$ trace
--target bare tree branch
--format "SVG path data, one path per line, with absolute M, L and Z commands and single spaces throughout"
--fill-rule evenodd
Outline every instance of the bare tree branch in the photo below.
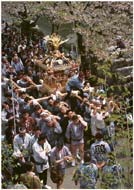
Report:
M 87 2 L 83 10 L 84 12 L 91 4 L 91 2 Z
M 65 2 L 65 4 L 69 7 L 69 11 L 71 15 L 74 15 L 74 13 L 72 9 L 72 5 L 71 2 Z

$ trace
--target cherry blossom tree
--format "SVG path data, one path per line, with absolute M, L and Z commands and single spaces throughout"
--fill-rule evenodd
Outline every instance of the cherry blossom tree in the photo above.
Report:
M 58 33 L 60 26 L 65 23 L 72 23 L 74 32 L 77 36 L 77 40 L 78 52 L 81 58 L 82 68 L 89 68 L 90 64 L 94 60 L 103 60 L 108 58 L 109 56 L 107 49 L 112 45 L 116 45 L 116 40 L 115 40 L 117 36 L 122 36 L 128 46 L 131 44 L 132 46 L 132 35 L 133 13 L 133 5 L 131 1 L 127 2 L 111 2 L 113 1 L 103 2 L 99 1 L 95 2 L 90 1 L 88 2 L 78 2 L 72 1 L 74 2 L 69 1 L 61 2 L 48 2 L 40 1 L 38 2 L 14 2 L 16 3 L 8 2 L 2 2 L 2 16 L 4 11 L 8 13 L 12 17 L 16 18 L 17 22 L 21 22 L 22 30 L 26 27 L 27 28 L 32 27 L 36 25 L 38 19 L 42 16 L 46 16 L 52 25 L 52 33 L 54 32 Z

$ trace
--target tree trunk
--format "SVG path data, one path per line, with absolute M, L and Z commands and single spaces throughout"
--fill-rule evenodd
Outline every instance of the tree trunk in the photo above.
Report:
M 52 35 L 55 31 L 55 25 L 56 24 L 52 23 L 52 29 L 51 33 Z
M 57 24 L 56 27 L 56 32 L 58 35 L 59 32 L 60 24 Z
M 83 41 L 83 36 L 81 34 L 77 33 L 77 41 L 78 49 L 78 53 L 80 57 L 80 63 L 81 61 L 80 66 L 80 70 L 84 71 L 84 72 L 88 69 L 87 66 L 87 62 L 86 49 L 84 45 L 82 44 L 84 44 Z
M 82 47 L 83 42 L 83 38 L 81 34 L 77 33 L 77 38 L 78 48 L 78 52 L 81 54 L 83 50 L 83 45 Z
M 52 23 L 52 29 L 51 34 L 55 33 L 58 34 L 60 25 L 58 24 L 56 24 Z

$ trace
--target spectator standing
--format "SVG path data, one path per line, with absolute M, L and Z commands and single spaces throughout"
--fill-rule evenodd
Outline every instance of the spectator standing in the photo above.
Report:
M 117 36 L 116 41 L 116 48 L 125 49 L 126 47 L 125 48 L 125 43 L 123 41 L 121 36 Z
M 43 180 L 43 187 L 47 189 L 50 189 L 50 186 L 47 185 L 47 173 L 49 166 L 48 157 L 51 151 L 51 147 L 47 140 L 45 135 L 43 134 L 41 134 L 38 139 L 39 140 L 35 142 L 32 147 L 34 162 L 35 160 L 36 172 L 38 173 L 40 180 Z

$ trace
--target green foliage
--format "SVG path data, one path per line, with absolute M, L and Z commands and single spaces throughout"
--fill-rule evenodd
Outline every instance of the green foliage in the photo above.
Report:
M 93 75 L 91 75 L 90 79 L 89 77 L 89 81 L 91 85 L 91 86 L 95 86 L 97 82 L 97 76 Z
M 7 167 L 7 168 L 11 166 L 12 166 L 13 162 L 13 156 L 12 158 L 13 151 L 12 146 L 10 144 L 6 144 L 6 142 L 2 142 L 2 146 L 1 144 L 2 150 L 1 152 L 2 156 L 2 167 L 3 169 Z
M 97 82 L 99 86 L 100 85 L 106 85 L 106 80 L 102 78 L 98 78 Z
M 117 94 L 123 96 L 121 97 L 129 96 L 131 93 L 128 87 L 127 87 L 122 84 L 115 84 L 117 83 L 113 84 L 107 87 L 107 91 L 108 93 L 112 93 Z
M 102 179 L 101 188 L 105 189 L 109 189 L 113 186 L 111 185 L 117 185 L 119 182 L 119 178 L 118 180 L 117 176 L 114 175 L 116 174 L 110 173 L 106 173 L 102 175 Z
M 111 114 L 107 119 L 106 117 L 105 121 L 110 123 L 112 121 L 116 121 L 117 123 L 120 122 L 121 116 L 118 112 L 117 114 L 115 113 Z
M 14 165 L 14 159 L 12 155 L 13 154 L 13 150 L 11 145 L 10 144 L 6 144 L 6 142 L 2 142 L 1 147 L 1 160 L 2 174 L 3 178 L 2 185 L 3 188 L 6 188 L 9 183 L 13 183 L 12 182 L 13 177 L 16 177 L 11 175 L 13 174 L 12 173 Z

